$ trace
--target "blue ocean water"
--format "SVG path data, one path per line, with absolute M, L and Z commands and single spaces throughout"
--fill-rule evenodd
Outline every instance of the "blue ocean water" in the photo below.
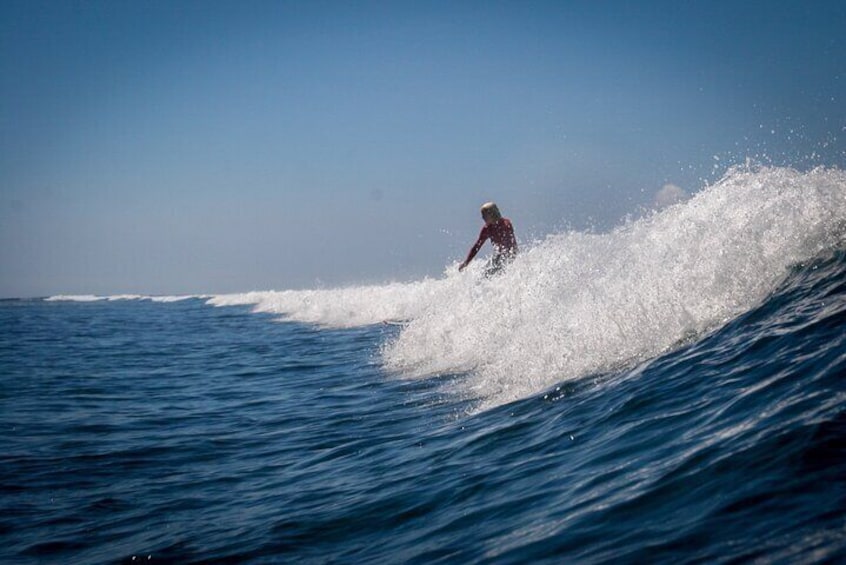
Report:
M 0 493 L 0 561 L 9 563 L 216 562 L 273 563 L 698 563 L 846 563 L 846 181 L 841 171 L 733 170 L 692 199 L 604 234 L 565 232 L 530 245 L 505 275 L 489 280 L 451 268 L 439 279 L 339 289 L 180 297 L 68 297 L 0 301 Z

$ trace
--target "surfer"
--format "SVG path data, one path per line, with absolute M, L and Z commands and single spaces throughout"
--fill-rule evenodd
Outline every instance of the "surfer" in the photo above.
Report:
M 477 240 L 470 250 L 465 260 L 459 267 L 459 271 L 463 270 L 475 257 L 485 242 L 489 239 L 494 247 L 495 254 L 488 263 L 485 270 L 485 276 L 489 276 L 498 272 L 513 260 L 517 253 L 517 244 L 511 220 L 502 216 L 496 204 L 492 202 L 487 202 L 481 208 L 481 214 L 485 224 L 482 229 Z

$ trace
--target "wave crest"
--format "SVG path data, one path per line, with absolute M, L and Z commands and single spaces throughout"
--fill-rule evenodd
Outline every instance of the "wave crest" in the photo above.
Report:
M 785 277 L 790 267 L 842 243 L 846 216 L 846 176 L 842 171 L 821 168 L 804 173 L 788 168 L 755 168 L 747 166 L 730 169 L 721 180 L 685 201 L 604 234 L 569 232 L 550 236 L 521 255 L 509 271 L 494 281 L 458 285 L 438 297 L 439 303 L 412 321 L 384 351 L 385 364 L 394 371 L 414 376 L 466 372 L 465 390 L 489 407 L 544 391 L 562 382 L 654 357 L 689 337 L 713 329 L 763 301 Z

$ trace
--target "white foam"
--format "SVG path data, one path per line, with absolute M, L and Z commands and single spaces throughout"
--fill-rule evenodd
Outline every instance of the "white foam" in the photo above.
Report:
M 461 393 L 480 400 L 484 408 L 542 392 L 562 382 L 633 363 L 660 354 L 686 338 L 718 326 L 759 303 L 772 292 L 792 266 L 842 241 L 846 216 L 846 173 L 822 168 L 803 173 L 789 168 L 752 168 L 733 168 L 718 182 L 690 198 L 605 234 L 570 232 L 553 235 L 533 246 L 527 246 L 508 271 L 490 281 L 480 277 L 481 260 L 461 274 L 452 265 L 441 279 L 337 289 L 247 293 L 214 297 L 208 301 L 216 306 L 254 304 L 254 311 L 280 314 L 287 319 L 333 327 L 349 327 L 389 320 L 408 320 L 395 340 L 385 344 L 382 356 L 386 368 L 405 378 L 423 378 L 440 374 L 463 373 Z
M 140 301 L 145 300 L 154 302 L 167 303 L 183 301 L 194 298 L 203 299 L 208 299 L 211 295 L 181 295 L 167 296 L 149 295 L 127 294 L 119 295 L 57 295 L 46 298 L 45 301 L 57 302 L 61 301 L 74 302 L 120 301 Z
M 56 302 L 60 301 L 81 302 L 91 302 L 104 300 L 105 298 L 100 296 L 92 295 L 57 295 L 46 298 L 45 301 Z
M 442 302 L 441 296 L 448 288 L 448 280 L 425 279 L 417 282 L 362 286 L 334 289 L 273 291 L 223 295 L 211 298 L 208 303 L 215 306 L 253 305 L 256 312 L 280 314 L 285 319 L 324 326 L 343 328 L 374 324 L 390 320 L 409 320 L 421 315 L 427 308 Z
M 806 173 L 784 168 L 738 168 L 691 199 L 602 235 L 571 232 L 554 235 L 521 255 L 510 270 L 498 279 L 480 284 L 454 285 L 450 292 L 437 293 L 437 303 L 428 305 L 384 350 L 384 361 L 391 370 L 413 377 L 460 372 L 470 373 L 462 384 L 466 393 L 482 400 L 482 407 L 496 405 L 541 392 L 562 382 L 655 356 L 690 336 L 718 326 L 762 301 L 783 280 L 788 268 L 842 242 L 846 212 L 846 174 L 838 170 L 817 169 Z

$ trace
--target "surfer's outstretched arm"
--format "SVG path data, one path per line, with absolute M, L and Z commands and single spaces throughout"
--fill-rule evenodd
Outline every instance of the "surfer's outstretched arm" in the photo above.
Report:
M 465 260 L 459 267 L 459 271 L 463 270 L 473 259 L 477 254 L 487 239 L 484 228 L 482 232 L 476 242 L 470 250 Z

